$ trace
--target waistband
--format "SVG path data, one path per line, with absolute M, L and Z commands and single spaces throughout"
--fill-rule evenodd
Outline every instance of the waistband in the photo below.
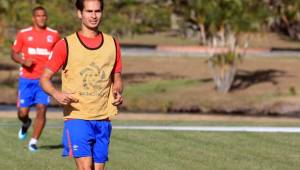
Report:
M 91 121 L 109 121 L 110 122 L 111 121 L 109 117 L 104 119 L 101 119 L 97 120 L 99 119 L 95 120 L 89 120 L 81 119 L 69 118 L 64 120 L 64 122 L 72 120 L 78 120 Z

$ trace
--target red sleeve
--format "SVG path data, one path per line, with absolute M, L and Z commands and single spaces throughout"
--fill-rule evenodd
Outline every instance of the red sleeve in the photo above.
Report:
M 52 51 L 50 57 L 49 55 L 49 60 L 46 64 L 46 68 L 47 68 L 54 72 L 54 73 L 58 72 L 61 67 L 65 64 L 67 57 L 67 48 L 66 43 L 64 39 L 60 39 L 55 45 Z
M 115 39 L 116 53 L 116 61 L 113 69 L 113 73 L 121 73 L 122 71 L 122 65 L 121 54 L 121 50 L 119 42 L 116 40 Z
M 16 41 L 15 39 L 14 43 L 12 47 L 12 50 L 17 53 L 21 52 L 23 47 L 23 43 L 22 34 L 19 32 L 16 37 Z
M 57 43 L 61 38 L 60 34 L 58 33 L 57 32 L 56 37 L 55 43 Z

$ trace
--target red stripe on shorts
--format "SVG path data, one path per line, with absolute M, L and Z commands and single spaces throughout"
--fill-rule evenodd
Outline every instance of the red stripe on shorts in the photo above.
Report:
M 17 95 L 16 107 L 19 108 L 20 106 L 20 92 L 18 90 Z

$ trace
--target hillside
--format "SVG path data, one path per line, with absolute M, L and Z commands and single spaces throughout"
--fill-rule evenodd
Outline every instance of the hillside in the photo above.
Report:
M 300 58 L 295 58 L 289 57 L 283 58 L 277 57 L 273 58 L 253 57 L 247 57 L 239 67 L 233 86 L 230 93 L 226 94 L 219 93 L 215 91 L 213 81 L 209 70 L 205 58 L 175 57 L 123 57 L 124 69 L 123 73 L 125 84 L 125 88 L 124 95 L 125 101 L 121 109 L 124 111 L 139 112 L 177 112 L 239 114 L 262 115 L 282 115 L 297 116 L 300 111 L 300 78 L 298 71 L 300 64 Z M 16 92 L 17 68 L 9 62 L 1 64 L 0 79 L 1 84 L 0 93 L 0 103 L 11 104 L 15 104 L 17 91 Z

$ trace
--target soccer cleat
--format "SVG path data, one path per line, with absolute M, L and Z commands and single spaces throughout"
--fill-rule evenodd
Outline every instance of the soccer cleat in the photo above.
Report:
M 35 152 L 39 149 L 38 148 L 36 144 L 30 144 L 29 143 L 28 148 L 31 152 Z
M 22 140 L 26 139 L 27 135 L 27 132 L 31 124 L 32 120 L 29 118 L 28 122 L 25 124 L 23 124 L 18 133 L 18 137 L 21 141 Z

